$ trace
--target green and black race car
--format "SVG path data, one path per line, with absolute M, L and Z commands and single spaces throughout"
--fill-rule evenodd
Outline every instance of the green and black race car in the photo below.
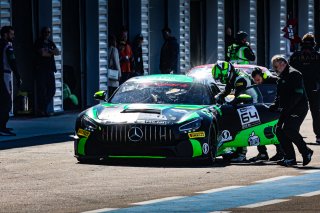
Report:
M 150 75 L 135 77 L 130 79 L 120 86 L 113 96 L 106 101 L 106 93 L 102 91 L 95 94 L 95 98 L 103 102 L 80 113 L 76 121 L 75 130 L 75 140 L 74 144 L 75 156 L 80 162 L 86 162 L 92 160 L 114 158 L 186 158 L 207 159 L 214 162 L 216 157 L 223 155 L 236 147 L 253 146 L 279 143 L 274 133 L 274 127 L 277 121 L 278 113 L 270 112 L 264 100 L 274 97 L 276 88 L 269 85 L 254 86 L 245 91 L 231 104 L 218 105 L 214 101 L 214 97 L 220 90 L 211 79 L 200 80 L 196 78 L 183 75 Z

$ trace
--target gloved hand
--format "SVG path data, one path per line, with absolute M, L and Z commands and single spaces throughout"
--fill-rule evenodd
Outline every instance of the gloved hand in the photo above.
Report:
M 277 112 L 278 111 L 278 107 L 274 104 L 271 104 L 269 107 L 269 111 L 273 112 Z
M 224 100 L 224 98 L 220 95 L 219 94 L 214 97 L 214 98 L 216 102 L 216 103 L 220 104 L 223 104 Z

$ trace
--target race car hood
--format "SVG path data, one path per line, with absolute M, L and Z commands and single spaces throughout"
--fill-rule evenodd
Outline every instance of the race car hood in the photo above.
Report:
M 198 111 L 208 106 L 200 105 L 172 105 L 150 104 L 117 104 L 103 103 L 90 108 L 86 111 L 86 115 L 92 119 L 99 123 L 144 123 L 164 125 L 179 123 L 177 124 L 199 117 Z

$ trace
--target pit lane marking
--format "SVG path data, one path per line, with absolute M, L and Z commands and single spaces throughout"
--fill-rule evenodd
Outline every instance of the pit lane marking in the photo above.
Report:
M 301 195 L 310 196 L 314 195 L 320 191 L 320 173 L 316 172 L 314 173 L 279 179 L 275 181 L 259 183 L 238 188 L 209 193 L 202 193 L 197 195 L 189 196 L 179 199 L 164 201 L 145 205 L 131 206 L 111 211 L 118 213 L 165 212 L 210 212 L 219 211 L 253 205 L 271 203 L 270 198 L 274 200 L 286 200 L 290 197 Z M 259 196 L 256 196 L 258 192 Z
M 272 178 L 256 181 L 254 182 L 256 183 L 265 183 L 275 181 L 284 179 L 294 177 L 292 176 L 280 176 Z
M 105 208 L 103 209 L 94 210 L 90 211 L 82 212 L 83 213 L 102 213 L 116 210 L 119 208 Z
M 311 170 L 303 171 L 300 173 L 310 174 L 320 172 L 320 170 L 318 169 L 314 169 L 316 170 Z
M 243 186 L 229 186 L 225 187 L 219 188 L 214 189 L 206 190 L 207 191 L 195 192 L 201 194 L 210 193 L 219 192 L 231 189 L 236 189 L 241 187 L 245 187 Z
M 157 199 L 146 201 L 134 203 L 131 204 L 133 205 L 145 205 L 150 204 L 157 203 L 165 201 L 169 201 L 179 199 L 187 197 L 185 196 L 172 196 L 174 197 L 169 197 L 158 199 Z
M 320 195 L 320 190 L 316 191 L 315 191 L 303 194 L 297 195 L 295 196 L 302 197 L 309 197 L 313 196 Z
M 289 201 L 291 199 L 273 199 L 275 200 L 271 200 L 257 203 L 246 205 L 238 207 L 239 208 L 255 208 L 264 206 L 269 205 L 271 205 L 283 202 Z

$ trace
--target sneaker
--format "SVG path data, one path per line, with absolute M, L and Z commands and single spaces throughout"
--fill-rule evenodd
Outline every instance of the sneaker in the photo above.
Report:
M 311 158 L 313 154 L 313 150 L 310 150 L 308 154 L 304 156 L 303 157 L 303 166 L 305 166 L 309 164 L 311 160 Z
M 297 163 L 295 159 L 284 159 L 282 160 L 277 162 L 277 164 L 282 166 L 289 167 L 295 165 L 297 165 Z
M 279 161 L 283 159 L 284 158 L 283 154 L 278 153 L 277 152 L 274 156 L 269 159 L 269 161 Z
M 7 128 L 5 129 L 0 129 L 0 135 L 3 136 L 16 136 L 16 134 L 12 132 L 8 129 Z
M 316 143 L 320 144 L 320 137 L 317 137 L 316 139 Z
M 249 159 L 249 161 L 253 161 L 264 160 L 268 160 L 269 158 L 269 157 L 267 153 L 259 153 L 258 155 L 254 157 Z
M 246 161 L 246 156 L 242 154 L 240 154 L 236 157 L 231 159 L 230 161 L 233 162 L 242 162 Z

